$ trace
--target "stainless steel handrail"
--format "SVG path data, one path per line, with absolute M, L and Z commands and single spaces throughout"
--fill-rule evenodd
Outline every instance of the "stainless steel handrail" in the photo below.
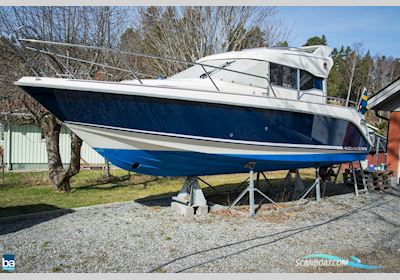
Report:
M 347 100 L 342 98 L 331 96 L 327 96 L 327 99 L 330 100 L 337 100 L 341 102 L 345 102 L 343 103 L 349 102 L 347 103 L 355 106 L 357 105 L 357 103 L 351 100 Z
M 33 31 L 38 38 L 38 34 L 34 28 L 27 26 L 23 26 L 14 31 L 10 36 L 11 41 L 19 48 L 22 47 L 28 50 L 33 51 L 39 54 L 48 56 L 62 66 L 67 73 L 59 73 L 50 62 L 48 63 L 50 67 L 55 73 L 55 75 L 60 77 L 65 76 L 75 79 L 78 79 L 68 66 L 68 61 L 74 61 L 106 68 L 131 74 L 138 80 L 141 85 L 144 85 L 139 75 L 146 76 L 151 76 L 136 71 L 125 57 L 127 55 L 142 57 L 186 64 L 194 66 L 196 65 L 201 66 L 207 78 L 210 80 L 217 92 L 221 92 L 221 91 L 216 84 L 207 70 L 206 67 L 253 77 L 260 78 L 266 80 L 271 91 L 276 98 L 278 98 L 268 77 L 253 74 L 217 66 L 197 62 L 182 60 L 179 59 L 131 51 L 126 51 L 114 48 L 90 46 L 84 45 L 49 41 L 36 39 L 22 38 L 18 37 L 18 33 L 25 28 L 25 29 Z M 126 69 L 106 64 L 61 54 L 57 53 L 53 50 L 49 49 L 54 46 L 57 46 L 99 51 L 100 52 L 116 53 L 128 69 Z M 345 105 L 346 100 L 338 97 L 328 96 L 322 96 L 317 94 L 302 92 L 297 100 L 300 101 L 304 95 L 311 95 L 325 98 L 328 100 L 336 100 Z M 30 67 L 37 78 L 41 78 L 39 73 L 42 72 L 44 76 L 46 74 L 36 61 L 31 57 L 33 61 Z M 83 69 L 87 76 L 91 79 L 90 73 L 84 67 Z M 356 106 L 356 102 L 348 100 L 349 104 Z M 42 49 L 31 45 L 42 45 Z M 66 65 L 60 58 L 68 60 Z M 48 62 L 48 58 L 46 56 L 44 60 Z M 309 101 L 301 101 L 305 103 Z M 324 102 L 320 102 L 321 104 L 325 104 Z M 36 68 L 39 72 L 34 69 Z
M 349 103 L 347 104 L 354 105 L 352 106 L 356 107 L 357 103 L 351 100 L 348 100 L 337 97 L 331 96 L 327 96 L 303 91 L 299 96 L 298 100 L 302 101 L 301 100 L 302 97 L 308 95 L 315 96 L 321 98 L 326 98 L 328 100 L 336 100 L 341 102 L 345 104 L 347 102 Z M 346 107 L 348 107 L 347 105 Z
M 263 76 L 253 74 L 211 65 L 205 63 L 201 63 L 176 59 L 175 58 L 163 57 L 155 55 L 145 54 L 137 52 L 127 51 L 111 48 L 91 46 L 81 45 L 77 44 L 65 43 L 33 39 L 17 38 L 23 47 L 30 50 L 37 51 L 51 55 L 82 62 L 84 63 L 88 63 L 108 68 L 116 70 L 123 70 L 119 68 L 108 65 L 99 63 L 95 63 L 87 60 L 74 58 L 70 56 L 69 57 L 62 55 L 56 54 L 48 51 L 44 51 L 37 48 L 31 47 L 26 46 L 24 43 L 42 44 L 58 46 L 80 48 L 93 50 L 104 51 L 112 52 L 117 54 L 123 58 L 122 55 L 130 55 L 167 61 L 182 63 L 192 65 L 197 65 L 201 66 L 205 73 L 207 77 L 212 83 L 219 93 L 220 91 L 216 84 L 205 68 L 207 67 L 220 70 L 244 75 L 263 79 L 267 81 L 268 85 L 272 92 L 276 98 L 276 94 L 268 78 Z M 126 72 L 130 72 L 142 85 L 142 82 L 135 71 L 130 67 L 127 68 L 130 70 L 122 69 Z

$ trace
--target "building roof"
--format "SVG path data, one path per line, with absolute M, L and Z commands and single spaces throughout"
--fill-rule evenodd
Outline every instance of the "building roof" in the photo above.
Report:
M 332 49 L 326 46 L 308 46 L 310 47 L 292 48 L 262 48 L 246 49 L 239 51 L 234 51 L 212 55 L 202 58 L 197 61 L 199 63 L 205 63 L 211 60 L 234 59 L 253 59 L 266 61 L 284 65 L 300 69 L 305 70 L 318 77 L 327 78 L 334 62 L 330 56 Z
M 400 77 L 379 91 L 368 100 L 368 104 L 369 108 L 378 111 L 378 110 L 385 111 L 400 111 Z

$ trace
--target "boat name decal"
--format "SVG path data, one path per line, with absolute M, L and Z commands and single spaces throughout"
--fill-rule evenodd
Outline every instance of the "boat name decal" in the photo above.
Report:
M 347 146 L 343 146 L 343 150 L 352 151 L 367 151 L 367 147 L 357 147 Z

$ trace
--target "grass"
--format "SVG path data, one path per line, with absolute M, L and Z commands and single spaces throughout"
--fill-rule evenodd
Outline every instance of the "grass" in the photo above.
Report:
M 50 270 L 54 273 L 62 272 L 62 268 L 58 266 L 54 267 Z
M 102 171 L 91 171 L 83 170 L 72 179 L 72 191 L 69 193 L 63 193 L 53 190 L 47 176 L 47 172 L 9 172 L 5 174 L 4 182 L 0 181 L 0 218 L 3 217 L 61 209 L 67 209 L 86 206 L 143 199 L 144 200 L 159 197 L 170 197 L 176 194 L 180 189 L 184 180 L 182 177 L 172 178 L 165 178 L 134 174 L 128 180 L 128 172 L 121 170 L 112 170 L 112 174 L 116 179 L 109 183 L 105 183 L 101 181 L 102 175 Z M 247 178 L 248 174 L 234 174 L 231 175 L 203 176 L 202 178 L 213 186 L 217 187 L 222 192 L 243 181 Z M 281 171 L 268 174 L 270 178 L 283 178 L 287 172 Z M 313 173 L 311 170 L 304 173 L 304 178 L 311 177 Z M 205 188 L 205 192 L 215 192 L 209 188 Z M 200 186 L 205 186 L 202 182 Z

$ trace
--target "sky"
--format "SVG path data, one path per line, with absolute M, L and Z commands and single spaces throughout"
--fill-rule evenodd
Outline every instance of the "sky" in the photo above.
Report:
M 352 46 L 356 43 L 362 42 L 362 49 L 366 51 L 370 49 L 371 55 L 385 55 L 400 58 L 400 7 L 278 7 L 278 16 L 287 26 L 290 31 L 289 41 L 288 39 L 289 46 L 297 47 L 303 45 L 309 37 L 325 35 L 328 41 L 328 45 L 332 47 L 348 46 Z

